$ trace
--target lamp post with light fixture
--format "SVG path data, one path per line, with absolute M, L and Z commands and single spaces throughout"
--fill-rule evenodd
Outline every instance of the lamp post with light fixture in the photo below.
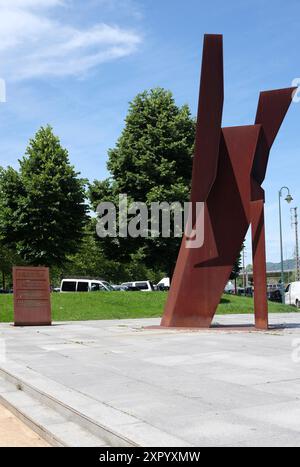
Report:
M 280 189 L 279 194 L 279 217 L 280 237 L 280 242 L 281 262 L 281 287 L 282 303 L 285 304 L 285 292 L 284 273 L 283 252 L 282 230 L 282 225 L 281 206 L 281 200 L 283 191 L 285 190 L 287 191 L 287 195 L 285 199 L 285 201 L 290 204 L 293 199 L 290 193 L 290 191 L 288 187 L 285 186 Z
M 292 225 L 295 229 L 295 247 L 296 271 L 295 279 L 296 281 L 300 281 L 300 265 L 299 248 L 298 229 L 298 209 L 297 207 L 293 207 L 292 209 L 291 207 L 292 219 Z

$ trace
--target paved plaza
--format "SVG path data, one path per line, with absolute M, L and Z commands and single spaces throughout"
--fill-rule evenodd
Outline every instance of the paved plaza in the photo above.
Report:
M 19 393 L 26 392 L 27 384 L 32 397 L 33 388 L 64 406 L 70 407 L 86 421 L 91 420 L 100 427 L 104 435 L 103 445 L 118 445 L 118 438 L 123 445 L 166 446 L 300 446 L 300 349 L 300 313 L 270 315 L 271 324 L 285 324 L 285 328 L 264 332 L 235 330 L 231 328 L 197 331 L 150 330 L 143 327 L 158 324 L 158 319 L 56 323 L 51 327 L 38 327 L 16 328 L 7 324 L 0 324 L 0 334 L 2 353 L 0 367 L 0 386 L 7 376 L 22 382 Z M 253 323 L 253 316 L 247 315 L 216 316 L 215 322 L 230 326 L 234 324 L 244 325 Z M 3 386 L 0 397 L 9 399 L 9 391 Z M 11 395 L 10 404 L 20 399 Z M 52 419 L 50 428 L 59 422 Z M 64 422 L 60 421 L 60 429 L 64 431 Z M 72 430 L 69 422 L 66 429 Z

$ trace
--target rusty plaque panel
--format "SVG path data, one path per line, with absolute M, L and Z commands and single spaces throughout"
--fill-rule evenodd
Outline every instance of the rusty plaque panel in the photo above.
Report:
M 13 267 L 13 274 L 14 306 L 14 320 L 15 326 L 38 326 L 51 325 L 51 311 L 50 292 L 49 269 L 45 267 Z
M 257 329 L 266 329 L 268 325 L 264 216 L 264 191 L 261 185 L 265 177 L 270 150 L 291 102 L 294 88 L 281 89 L 273 91 L 261 92 L 254 125 L 228 128 L 221 128 L 223 101 L 223 56 L 222 35 L 205 35 L 204 42 L 197 126 L 192 178 L 191 200 L 193 212 L 197 202 L 204 202 L 204 244 L 197 248 L 189 248 L 186 236 L 184 235 L 161 325 L 165 327 L 206 327 L 210 326 L 235 262 L 241 250 L 250 223 L 252 227 L 254 286 L 255 323 Z

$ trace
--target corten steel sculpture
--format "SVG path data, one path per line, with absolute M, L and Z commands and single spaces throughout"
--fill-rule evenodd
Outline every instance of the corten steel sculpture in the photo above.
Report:
M 221 35 L 205 35 L 203 53 L 199 105 L 192 179 L 191 203 L 204 202 L 204 245 L 198 248 L 187 248 L 187 236 L 184 235 L 161 325 L 168 327 L 210 327 L 212 321 L 223 292 L 241 248 L 250 224 L 252 228 L 255 323 L 257 329 L 268 329 L 268 321 L 264 218 L 264 191 L 261 186 L 265 177 L 269 154 L 272 145 L 291 102 L 294 88 L 262 92 L 260 96 L 254 125 L 225 128 L 221 128 L 223 101 L 223 51 Z
M 45 267 L 14 267 L 13 270 L 14 307 L 14 318 L 15 326 L 46 326 L 51 325 L 51 309 L 50 294 L 49 269 Z

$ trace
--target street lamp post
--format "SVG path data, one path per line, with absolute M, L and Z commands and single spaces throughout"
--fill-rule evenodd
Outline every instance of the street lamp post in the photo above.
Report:
M 279 217 L 280 237 L 280 243 L 281 263 L 281 288 L 282 302 L 284 305 L 285 301 L 285 296 L 284 275 L 284 271 L 283 254 L 283 250 L 282 231 L 282 224 L 281 207 L 281 203 L 282 193 L 285 189 L 287 191 L 287 195 L 285 199 L 289 204 L 293 199 L 290 193 L 290 191 L 288 187 L 285 186 L 280 189 L 279 194 Z
M 295 248 L 296 266 L 296 272 L 295 279 L 296 281 L 300 281 L 300 265 L 299 248 L 298 229 L 298 207 L 293 207 L 295 208 L 291 208 L 292 218 L 292 228 L 294 225 L 295 231 Z

